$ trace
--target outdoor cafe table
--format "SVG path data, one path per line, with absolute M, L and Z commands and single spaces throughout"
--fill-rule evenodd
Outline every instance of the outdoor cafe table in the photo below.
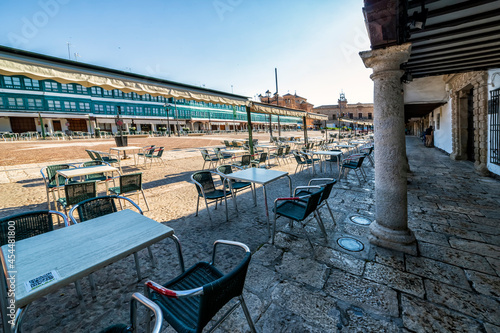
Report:
M 283 177 L 287 177 L 289 181 L 289 186 L 290 196 L 292 196 L 292 182 L 290 177 L 287 172 L 280 171 L 276 170 L 272 170 L 256 168 L 249 168 L 244 170 L 235 172 L 235 173 L 226 174 L 225 177 L 229 179 L 238 181 L 251 182 L 254 188 L 253 194 L 254 196 L 254 202 L 256 202 L 255 193 L 255 184 L 260 184 L 263 188 L 264 199 L 265 205 L 265 210 L 267 221 L 268 233 L 268 237 L 271 237 L 270 230 L 270 220 L 269 215 L 267 198 L 266 185 Z
M 137 153 L 142 152 L 140 151 L 144 148 L 141 147 L 133 146 L 127 146 L 123 147 L 111 147 L 110 150 L 110 154 L 112 150 L 117 151 L 119 162 L 121 159 L 121 152 L 125 153 L 124 154 L 124 158 L 126 158 L 126 151 L 137 151 Z M 137 166 L 136 154 L 133 154 L 134 158 L 134 165 Z
M 340 157 L 343 153 L 340 151 L 313 151 L 312 153 L 317 155 L 326 156 L 336 156 L 337 158 L 337 162 L 339 174 L 340 174 Z M 322 166 L 323 164 L 323 159 L 321 162 Z M 326 167 L 325 165 L 325 169 L 326 171 Z
M 97 165 L 99 166 L 94 166 L 74 168 L 58 170 L 55 172 L 59 175 L 63 177 L 67 180 L 72 178 L 101 173 L 107 173 L 111 172 L 120 171 L 116 168 L 108 165 Z M 55 177 L 56 179 L 56 183 L 58 191 L 58 196 L 60 199 L 60 190 L 59 177 Z M 108 192 L 108 182 L 104 182 L 106 183 L 106 195 Z
M 267 156 L 268 166 L 271 167 L 270 161 L 270 157 L 271 157 L 270 151 L 273 150 L 277 149 L 278 148 L 274 145 L 268 144 L 270 145 L 261 144 L 260 145 L 256 145 L 255 147 L 262 148 L 266 149 L 268 154 Z
M 1 247 L 0 257 L 4 276 L 0 278 L 0 301 L 4 332 L 11 332 L 4 328 L 9 327 L 9 302 L 5 277 L 15 278 L 7 281 L 15 286 L 15 295 L 12 299 L 15 303 L 16 309 L 26 311 L 29 304 L 38 299 L 86 276 L 136 252 L 169 237 L 176 240 L 173 229 L 138 213 L 127 209 L 29 238 L 15 242 L 15 260 L 9 260 L 9 248 L 8 244 Z

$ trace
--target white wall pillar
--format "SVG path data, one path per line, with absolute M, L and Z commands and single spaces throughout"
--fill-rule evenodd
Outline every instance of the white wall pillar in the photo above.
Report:
M 408 60 L 411 52 L 411 43 L 376 50 L 361 52 L 360 55 L 366 67 L 374 69 L 371 78 L 374 82 L 374 127 L 375 163 L 376 167 L 375 176 L 375 191 L 376 221 L 370 225 L 371 234 L 370 242 L 376 245 L 416 255 L 417 251 L 415 236 L 408 226 L 407 220 L 408 214 L 407 191 L 407 165 L 404 127 L 404 104 L 403 89 L 401 81 L 402 72 L 400 65 Z

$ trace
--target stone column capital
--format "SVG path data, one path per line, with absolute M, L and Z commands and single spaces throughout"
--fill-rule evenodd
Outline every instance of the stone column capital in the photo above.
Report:
M 406 43 L 401 45 L 391 46 L 383 49 L 379 49 L 367 51 L 363 51 L 359 53 L 360 56 L 363 61 L 366 68 L 372 68 L 375 74 L 380 72 L 387 71 L 400 70 L 400 65 L 405 62 L 407 62 L 410 56 L 411 50 L 411 43 Z

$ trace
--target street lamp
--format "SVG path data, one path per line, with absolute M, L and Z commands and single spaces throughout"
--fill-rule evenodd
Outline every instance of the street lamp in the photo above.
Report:
M 178 113 L 176 105 L 176 99 L 174 99 L 175 115 L 177 123 L 177 136 L 180 136 L 180 129 Z
M 269 130 L 270 138 L 270 142 L 272 142 L 272 114 L 269 114 Z M 268 104 L 270 104 L 270 99 L 271 93 L 268 89 L 265 93 L 268 99 Z
M 169 113 L 168 104 L 166 103 L 162 106 L 165 108 L 167 119 L 168 133 L 168 137 L 170 137 L 170 128 L 169 117 Z

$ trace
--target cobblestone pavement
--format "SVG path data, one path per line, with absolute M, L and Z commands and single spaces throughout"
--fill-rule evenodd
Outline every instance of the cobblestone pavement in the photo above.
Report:
M 309 222 L 306 231 L 315 245 L 314 255 L 300 226 L 290 228 L 287 220 L 278 219 L 276 245 L 269 244 L 261 189 L 257 187 L 257 207 L 254 207 L 249 190 L 237 196 L 238 212 L 228 203 L 230 220 L 226 223 L 223 206 L 216 210 L 210 205 L 213 221 L 209 220 L 205 207 L 200 206 L 200 214 L 196 218 L 196 190 L 189 180 L 190 174 L 202 166 L 200 156 L 185 155 L 169 158 L 166 167 L 138 168 L 144 172 L 146 195 L 152 210 L 145 215 L 173 227 L 181 241 L 187 267 L 200 260 L 209 260 L 213 241 L 217 239 L 236 240 L 248 244 L 254 254 L 249 268 L 244 295 L 257 328 L 258 332 L 500 332 L 500 209 L 500 181 L 475 175 L 471 162 L 449 160 L 447 155 L 435 149 L 425 148 L 416 137 L 407 137 L 409 163 L 411 168 L 408 187 L 409 225 L 418 239 L 419 256 L 412 256 L 373 246 L 368 243 L 369 226 L 355 223 L 350 219 L 356 215 L 374 219 L 374 168 L 367 164 L 368 181 L 360 186 L 353 174 L 336 184 L 329 200 L 336 223 L 331 218 L 326 208 L 320 210 L 329 236 L 323 239 L 315 221 Z M 27 313 L 24 327 L 26 332 L 94 332 L 112 323 L 127 321 L 130 294 L 142 290 L 144 281 L 136 281 L 133 257 L 128 257 L 93 274 L 98 285 L 97 300 L 92 300 L 87 279 L 82 280 L 84 299 L 80 303 L 71 285 L 34 302 Z M 46 206 L 44 189 L 39 176 L 2 184 L 3 189 L 31 198 L 22 204 L 18 200 L 2 196 L 2 217 L 23 209 L 40 209 Z M 165 282 L 179 272 L 173 244 L 167 241 L 152 246 L 159 263 L 158 268 L 152 268 L 146 250 L 138 254 L 144 274 L 155 281 Z M 220 328 L 226 332 L 244 332 L 249 330 L 241 310 L 237 310 Z M 289 195 L 287 180 L 280 180 L 267 186 L 270 205 L 275 198 Z M 352 252 L 342 249 L 337 241 L 341 237 L 355 238 L 363 247 L 362 251 Z M 293 186 L 306 185 L 311 176 L 309 170 L 292 175 Z M 293 172 L 296 166 L 293 162 L 273 168 Z M 315 177 L 332 176 L 328 168 L 328 173 L 321 173 Z M 133 166 L 126 166 L 124 172 L 136 170 Z M 228 254 L 233 261 L 237 256 Z

